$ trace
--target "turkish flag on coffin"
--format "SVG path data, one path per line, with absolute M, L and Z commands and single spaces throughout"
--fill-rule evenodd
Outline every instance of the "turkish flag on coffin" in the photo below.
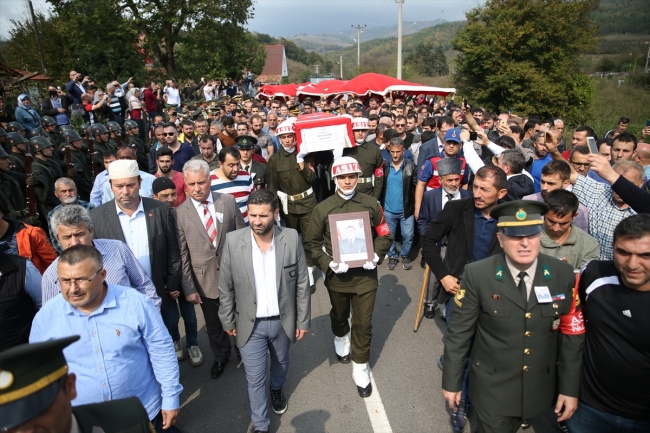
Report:
M 356 147 L 350 118 L 346 116 L 338 116 L 326 113 L 318 113 L 299 115 L 295 124 L 296 145 L 299 152 L 302 145 L 307 145 L 310 152 L 329 150 L 335 149 L 338 144 L 343 141 L 344 147 Z

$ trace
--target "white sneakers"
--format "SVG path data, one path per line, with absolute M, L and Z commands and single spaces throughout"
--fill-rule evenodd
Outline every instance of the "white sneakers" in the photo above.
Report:
M 202 364 L 203 360 L 203 356 L 198 346 L 191 346 L 189 349 L 190 362 L 192 366 L 196 367 Z
M 184 360 L 185 357 L 183 349 L 180 343 L 180 340 L 178 340 L 173 342 L 174 348 L 177 358 L 178 361 L 180 361 Z
M 198 346 L 191 346 L 188 351 L 189 352 L 190 362 L 192 366 L 197 367 L 201 365 L 203 361 L 203 356 Z M 183 349 L 181 345 L 180 340 L 173 342 L 174 348 L 178 361 L 181 361 L 185 359 L 185 355 Z

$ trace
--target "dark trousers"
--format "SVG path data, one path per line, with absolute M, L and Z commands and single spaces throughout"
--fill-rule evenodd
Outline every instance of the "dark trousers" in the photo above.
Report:
M 151 424 L 153 427 L 156 433 L 161 433 L 165 432 L 170 433 L 181 433 L 181 430 L 174 426 L 168 429 L 164 429 L 162 428 L 163 424 L 162 411 L 160 411 L 156 417 L 152 420 L 151 419 Z
M 351 359 L 356 363 L 361 364 L 369 362 L 372 332 L 372 317 L 377 291 L 376 289 L 361 295 L 354 293 L 339 293 L 328 289 L 328 292 L 332 306 L 330 313 L 332 331 L 336 337 L 342 337 L 351 332 Z M 352 307 L 351 330 L 348 319 L 350 318 L 350 307 Z
M 432 272 L 430 272 L 427 288 L 425 294 L 424 305 L 433 305 L 437 303 L 440 292 L 441 290 L 445 291 L 441 284 Z M 443 262 L 446 254 L 446 245 L 441 248 L 441 255 Z M 444 308 L 442 305 L 440 309 Z
M 637 433 L 650 432 L 650 422 L 642 420 L 626 418 L 597 409 L 580 401 L 578 408 L 571 418 L 565 422 L 571 433 Z
M 305 237 L 309 224 L 311 216 L 311 212 L 304 214 L 286 214 L 285 217 L 286 226 L 293 229 L 298 231 L 301 235 L 303 246 L 305 252 L 306 260 L 308 266 L 314 266 L 311 257 L 311 246 L 304 241 Z
M 201 308 L 203 312 L 211 349 L 217 362 L 225 362 L 229 359 L 231 352 L 231 343 L 228 334 L 224 331 L 218 315 L 219 307 L 220 303 L 218 298 L 216 299 L 201 297 Z
M 516 433 L 519 429 L 523 419 L 519 417 L 511 417 L 491 414 L 483 411 L 476 407 L 474 407 L 477 415 L 478 423 L 477 433 Z

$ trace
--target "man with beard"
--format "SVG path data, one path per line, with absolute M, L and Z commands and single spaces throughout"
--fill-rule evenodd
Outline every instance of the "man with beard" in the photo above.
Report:
M 467 198 L 472 196 L 472 193 L 461 188 L 460 178 L 462 170 L 462 162 L 457 159 L 445 158 L 438 163 L 438 171 L 441 183 L 441 187 L 425 192 L 420 209 L 420 213 L 417 223 L 420 235 L 424 236 L 430 223 L 437 220 L 439 212 L 441 212 L 449 201 Z M 429 282 L 424 303 L 424 316 L 429 319 L 433 319 L 436 306 L 438 305 L 438 299 L 440 292 L 440 283 L 431 271 L 429 278 Z M 441 252 L 442 260 L 444 260 L 447 247 L 446 239 L 441 242 Z M 446 315 L 443 307 L 440 312 L 443 319 Z M 423 255 L 421 262 L 422 267 L 424 267 L 425 260 Z
M 490 216 L 490 212 L 507 193 L 507 179 L 503 170 L 495 166 L 484 166 L 477 171 L 473 185 L 473 197 L 452 201 L 446 204 L 444 209 L 438 213 L 436 220 L 430 223 L 422 239 L 422 254 L 444 290 L 440 292 L 439 301 L 446 309 L 446 321 L 449 326 L 454 305 L 453 297 L 459 291 L 460 281 L 466 264 L 476 262 L 503 251 L 497 240 L 496 220 Z M 460 403 L 453 413 L 451 423 L 455 431 L 462 431 L 466 423 L 469 406 L 469 391 L 468 366 L 465 365 Z M 443 370 L 444 358 L 441 356 L 435 360 L 439 368 Z M 446 241 L 447 249 L 444 260 L 442 256 L 442 247 Z
M 180 172 L 187 161 L 196 155 L 194 149 L 189 145 L 180 141 L 176 126 L 172 123 L 168 123 L 163 126 L 163 131 L 162 135 L 163 141 L 161 144 L 165 145 L 173 151 L 174 155 L 174 162 L 173 169 Z
M 240 167 L 241 155 L 239 151 L 236 147 L 232 146 L 223 148 L 219 153 L 218 159 L 220 167 L 210 173 L 210 185 L 211 190 L 224 194 L 229 194 L 234 197 L 244 220 L 248 225 L 247 207 L 248 197 L 254 187 L 253 180 L 249 173 Z
M 95 208 L 95 205 L 87 201 L 79 199 L 75 182 L 71 179 L 66 177 L 60 177 L 54 184 L 54 195 L 60 200 L 61 204 L 52 209 L 47 215 L 48 227 L 51 242 L 58 253 L 62 252 L 63 248 L 54 234 L 50 223 L 53 215 L 57 210 L 65 206 L 76 205 L 81 206 L 89 211 Z
M 559 131 L 550 131 L 548 132 L 540 132 L 535 136 L 533 141 L 534 153 L 534 161 L 531 168 L 531 174 L 533 177 L 535 192 L 540 192 L 540 188 L 541 172 L 543 167 L 553 159 L 549 156 L 546 144 L 552 135 L 557 139 L 559 139 Z M 550 137 L 547 139 L 547 135 Z
M 158 170 L 155 176 L 156 178 L 165 177 L 173 181 L 176 187 L 176 202 L 174 207 L 180 206 L 186 199 L 184 178 L 182 173 L 177 171 L 172 168 L 174 163 L 174 155 L 170 148 L 162 148 L 157 151 L 157 162 Z
M 360 396 L 364 398 L 369 397 L 372 391 L 369 362 L 372 330 L 372 318 L 378 286 L 378 276 L 377 267 L 392 245 L 393 237 L 384 218 L 383 210 L 376 199 L 356 191 L 357 179 L 362 172 L 361 165 L 353 157 L 341 157 L 334 161 L 332 168 L 332 177 L 336 186 L 336 193 L 319 204 L 313 209 L 311 221 L 305 239 L 310 245 L 313 259 L 324 273 L 326 286 L 332 306 L 330 314 L 332 330 L 335 336 L 334 343 L 337 358 L 340 363 L 348 363 L 352 360 L 352 375 Z M 337 263 L 333 261 L 332 237 L 336 238 L 336 227 L 329 227 L 328 214 L 345 214 L 351 212 L 368 212 L 370 221 L 378 236 L 374 239 L 374 259 L 367 261 L 361 268 L 351 268 L 345 262 Z
M 253 114 L 250 119 L 251 129 L 249 135 L 253 137 L 258 141 L 256 147 L 260 150 L 261 154 L 267 161 L 272 156 L 274 152 L 274 148 L 273 141 L 271 135 L 267 132 L 263 132 L 263 124 L 262 117 L 258 114 Z
M 200 154 L 192 158 L 192 160 L 202 160 L 206 162 L 209 166 L 211 171 L 219 168 L 219 164 L 217 151 L 216 146 L 216 136 L 212 135 L 204 135 L 199 138 L 199 144 Z
M 384 183 L 384 175 L 383 160 L 381 152 L 377 146 L 370 143 L 366 142 L 369 127 L 367 118 L 356 117 L 352 121 L 352 127 L 356 143 L 356 147 L 348 148 L 343 148 L 343 156 L 348 156 L 354 158 L 360 165 L 362 172 L 358 179 L 357 186 L 357 192 L 369 195 L 378 200 L 380 199 L 382 190 Z M 335 159 L 337 159 L 336 150 L 335 152 Z
M 292 228 L 302 234 L 309 275 L 310 288 L 313 294 L 315 290 L 315 281 L 313 275 L 315 267 L 312 262 L 310 248 L 305 239 L 312 212 L 317 203 L 312 185 L 316 177 L 315 172 L 304 162 L 308 154 L 307 146 L 303 146 L 296 154 L 295 133 L 295 121 L 286 121 L 277 127 L 277 135 L 282 146 L 269 160 L 267 168 L 267 177 L 268 189 L 278 195 L 287 227 Z

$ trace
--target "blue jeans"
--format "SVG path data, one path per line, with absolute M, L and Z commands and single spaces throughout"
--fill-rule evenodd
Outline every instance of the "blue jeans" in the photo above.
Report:
M 271 363 L 269 384 L 271 389 L 281 389 L 285 382 L 289 365 L 289 352 L 291 341 L 284 331 L 279 317 L 268 319 L 256 319 L 253 330 L 246 344 L 240 350 L 246 376 L 246 386 L 251 418 L 255 430 L 267 431 L 270 423 L 267 411 L 267 394 L 266 387 L 267 365 L 267 351 L 270 352 Z
M 580 401 L 578 408 L 571 418 L 565 421 L 570 433 L 646 433 L 650 431 L 650 422 L 647 421 L 625 418 L 605 412 L 587 405 Z
M 163 320 L 173 341 L 177 341 L 181 339 L 178 327 L 180 316 L 182 316 L 184 322 L 186 335 L 186 347 L 198 346 L 197 318 L 194 304 L 187 302 L 182 294 L 176 299 L 171 299 L 167 310 L 163 312 Z
M 391 233 L 395 236 L 397 224 L 399 221 L 403 241 L 400 255 L 404 257 L 409 255 L 411 247 L 413 242 L 415 225 L 415 220 L 413 215 L 405 219 L 403 213 L 394 213 L 384 210 L 384 214 Z M 396 241 L 394 240 L 392 245 L 388 252 L 388 256 L 392 258 L 397 258 L 398 256 L 396 249 Z
M 461 402 L 468 404 L 470 404 L 469 391 L 469 366 L 470 360 L 468 355 L 466 360 L 463 374 L 462 383 L 462 387 Z M 452 296 L 445 304 L 445 312 L 446 316 L 445 319 L 448 328 L 450 324 L 450 320 L 453 309 L 454 302 L 454 298 Z M 473 344 L 474 338 L 473 336 L 470 343 L 469 352 L 470 354 Z M 445 290 L 442 287 L 441 290 Z

